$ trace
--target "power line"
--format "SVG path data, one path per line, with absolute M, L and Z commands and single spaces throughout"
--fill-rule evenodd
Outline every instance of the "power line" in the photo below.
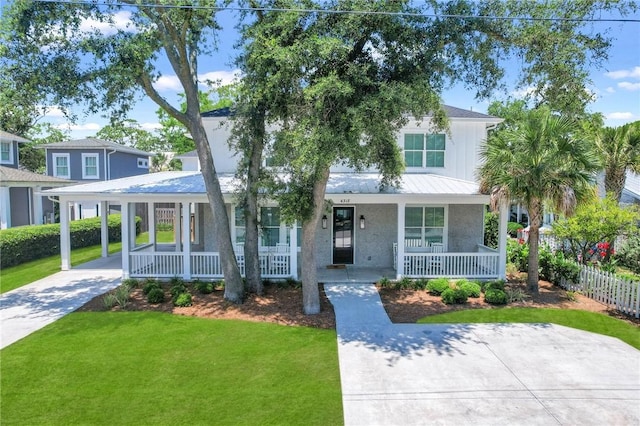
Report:
M 504 16 L 448 14 L 402 12 L 328 9 L 302 8 L 249 7 L 233 6 L 176 5 L 153 3 L 126 3 L 119 1 L 110 2 L 106 1 L 76 0 L 34 0 L 43 3 L 57 3 L 75 5 L 87 5 L 133 7 L 148 7 L 166 9 L 183 9 L 221 11 L 254 12 L 291 12 L 305 14 L 309 13 L 322 14 L 335 14 L 372 15 L 406 17 L 443 18 L 478 20 L 500 20 L 554 22 L 615 23 L 640 23 L 640 19 L 624 18 L 573 18 L 551 17 Z

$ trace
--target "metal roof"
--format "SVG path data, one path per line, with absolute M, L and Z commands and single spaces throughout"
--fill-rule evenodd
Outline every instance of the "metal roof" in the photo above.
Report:
M 93 138 L 87 138 L 54 143 L 38 145 L 37 148 L 50 149 L 107 149 L 148 157 L 154 154 L 140 150 L 110 141 Z
M 23 185 L 32 186 L 29 184 L 34 184 L 34 186 L 38 184 L 55 185 L 68 185 L 74 183 L 74 181 L 35 173 L 30 171 L 17 169 L 8 167 L 0 166 L 0 185 L 5 187 L 12 186 L 17 186 L 18 183 Z
M 326 191 L 327 195 L 336 194 L 373 194 L 452 195 L 480 195 L 477 183 L 431 174 L 406 174 L 402 176 L 401 185 L 397 188 L 390 187 L 380 190 L 380 175 L 376 173 L 335 173 L 330 176 Z M 154 194 L 163 195 L 206 194 L 206 190 L 201 172 L 161 172 L 118 179 L 71 186 L 47 191 L 53 195 L 76 195 L 89 194 L 94 195 L 105 194 L 132 194 L 149 195 Z M 233 194 L 240 184 L 233 174 L 221 174 L 218 176 L 223 194 Z

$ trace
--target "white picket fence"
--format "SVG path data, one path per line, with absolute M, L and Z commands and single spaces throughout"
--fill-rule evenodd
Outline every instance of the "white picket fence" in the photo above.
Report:
M 565 290 L 578 291 L 584 295 L 604 304 L 608 305 L 623 313 L 640 319 L 640 282 L 629 279 L 624 279 L 612 273 L 605 272 L 593 267 L 589 266 L 580 265 L 579 283 L 571 283 L 562 278 L 560 284 Z

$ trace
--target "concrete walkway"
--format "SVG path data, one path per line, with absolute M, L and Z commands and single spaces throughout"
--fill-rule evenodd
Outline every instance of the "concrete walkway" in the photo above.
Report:
M 374 285 L 325 284 L 325 291 L 334 307 L 337 325 L 339 358 L 345 425 L 403 425 L 447 424 L 456 425 L 478 424 L 483 425 L 640 425 L 640 352 L 617 339 L 550 324 L 470 324 L 442 325 L 391 324 Z
M 104 293 L 120 285 L 122 274 L 120 253 L 106 258 L 102 258 L 79 266 L 69 271 L 60 272 L 27 285 L 0 295 L 0 349 L 5 347 L 23 338 L 75 310 L 94 297 Z

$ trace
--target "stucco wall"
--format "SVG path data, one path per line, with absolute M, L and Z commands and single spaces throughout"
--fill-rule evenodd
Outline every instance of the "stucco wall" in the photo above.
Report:
M 453 252 L 475 252 L 478 244 L 483 244 L 484 210 L 484 206 L 480 205 L 449 205 L 449 212 L 448 245 L 448 251 Z
M 397 241 L 397 205 L 376 205 L 366 204 L 356 206 L 356 215 L 355 254 L 354 265 L 360 267 L 392 267 L 393 263 L 392 244 Z M 365 229 L 359 229 L 359 219 L 361 215 L 365 217 Z

